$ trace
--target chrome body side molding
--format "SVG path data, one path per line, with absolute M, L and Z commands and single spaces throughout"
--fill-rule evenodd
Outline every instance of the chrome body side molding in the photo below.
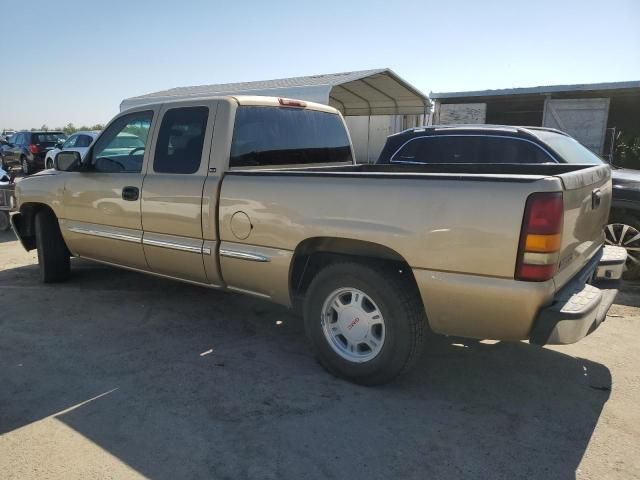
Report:
M 227 248 L 220 248 L 220 255 L 226 257 L 240 259 L 257 262 L 269 262 L 271 261 L 270 257 L 261 254 L 250 252 L 229 249 Z

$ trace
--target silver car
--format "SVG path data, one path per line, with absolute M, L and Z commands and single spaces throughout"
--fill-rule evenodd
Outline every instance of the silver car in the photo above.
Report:
M 79 131 L 68 137 L 60 147 L 50 150 L 47 154 L 45 160 L 45 168 L 49 169 L 54 167 L 54 160 L 56 155 L 61 151 L 78 151 L 83 157 L 94 139 L 98 136 L 99 132 L 95 131 Z

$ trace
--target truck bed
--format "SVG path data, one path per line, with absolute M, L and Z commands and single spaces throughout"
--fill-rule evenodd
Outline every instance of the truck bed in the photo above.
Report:
M 299 167 L 295 168 L 289 167 L 269 169 L 251 169 L 231 171 L 227 174 L 294 174 L 301 175 L 314 173 L 331 174 L 363 174 L 378 175 L 387 173 L 396 175 L 403 174 L 414 176 L 418 174 L 423 174 L 432 176 L 441 174 L 452 175 L 487 175 L 520 177 L 524 176 L 533 181 L 542 176 L 553 176 L 595 167 L 590 164 L 503 164 L 473 164 L 451 163 L 449 164 L 356 164 L 322 167 Z

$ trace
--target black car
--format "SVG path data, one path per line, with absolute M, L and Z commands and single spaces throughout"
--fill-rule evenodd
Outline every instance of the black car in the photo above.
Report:
M 4 167 L 4 162 L 3 160 L 5 151 L 7 151 L 11 146 L 11 139 L 9 138 L 4 137 L 0 136 L 0 167 Z
M 539 127 L 521 127 L 494 125 L 459 125 L 455 126 L 434 126 L 413 128 L 388 137 L 385 145 L 376 163 L 381 164 L 488 163 L 496 164 L 505 163 L 567 163 L 600 164 L 605 162 L 584 146 L 579 149 L 567 148 L 568 142 L 578 142 L 566 134 L 557 130 Z M 640 171 L 612 167 L 613 196 L 609 222 L 605 229 L 606 244 L 625 246 L 628 254 L 626 279 L 640 279 Z
M 20 166 L 24 174 L 29 174 L 41 169 L 45 169 L 45 158 L 48 150 L 54 148 L 59 141 L 65 138 L 64 132 L 42 131 L 19 131 L 12 138 L 9 147 L 2 152 L 2 166 L 7 167 Z

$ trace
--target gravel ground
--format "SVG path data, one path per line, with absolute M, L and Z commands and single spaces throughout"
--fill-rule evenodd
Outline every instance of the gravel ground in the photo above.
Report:
M 0 475 L 3 479 L 176 478 L 282 479 L 323 478 L 497 478 L 584 479 L 640 478 L 640 308 L 640 286 L 626 285 L 604 326 L 577 345 L 541 349 L 524 343 L 483 342 L 466 346 L 443 339 L 431 342 L 417 369 L 394 384 L 376 388 L 359 387 L 331 377 L 318 366 L 308 349 L 299 320 L 285 309 L 248 297 L 205 289 L 74 260 L 72 281 L 54 287 L 38 284 L 35 254 L 24 252 L 10 234 L 0 234 Z

